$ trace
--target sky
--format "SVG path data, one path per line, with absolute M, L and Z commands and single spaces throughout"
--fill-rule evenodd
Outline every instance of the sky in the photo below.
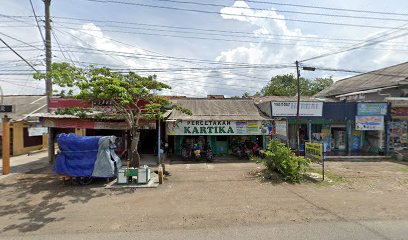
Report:
M 240 96 L 245 92 L 252 94 L 261 90 L 273 76 L 280 74 L 296 74 L 295 61 L 299 61 L 301 66 L 312 66 L 318 68 L 313 72 L 300 70 L 302 76 L 311 79 L 330 76 L 337 80 L 357 74 L 408 61 L 408 11 L 408 2 L 393 0 L 386 1 L 314 0 L 275 1 L 255 0 L 246 1 L 216 0 L 201 1 L 194 0 L 51 0 L 53 62 L 67 62 L 83 67 L 93 64 L 97 66 L 106 66 L 118 71 L 134 71 L 144 76 L 155 74 L 158 80 L 170 85 L 173 89 L 159 93 L 165 95 L 183 95 L 191 97 L 203 97 L 210 95 Z M 45 67 L 45 56 L 44 45 L 34 15 L 35 11 L 42 34 L 44 34 L 44 8 L 42 0 L 32 0 L 34 13 L 28 0 L 0 0 L 0 37 L 33 66 L 36 70 L 43 71 Z M 33 69 L 0 42 L 0 84 L 5 95 L 26 94 L 44 94 L 45 83 L 32 78 Z

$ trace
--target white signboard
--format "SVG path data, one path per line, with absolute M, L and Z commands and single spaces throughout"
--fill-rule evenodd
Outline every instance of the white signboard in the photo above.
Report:
M 28 129 L 28 133 L 30 137 L 33 136 L 42 136 L 43 134 L 47 134 L 48 132 L 48 128 L 44 127 L 31 127 L 29 128 Z
M 276 117 L 281 116 L 281 117 L 290 116 L 296 116 L 297 112 L 297 102 L 271 102 L 272 106 L 272 116 Z M 323 102 L 300 102 L 299 116 L 322 116 L 323 108 Z
M 356 130 L 384 130 L 384 116 L 356 116 Z
M 167 134 L 170 135 L 230 135 L 269 135 L 272 128 L 269 122 L 255 121 L 228 121 L 208 120 L 188 121 L 184 121 L 180 120 L 178 121 L 167 121 Z

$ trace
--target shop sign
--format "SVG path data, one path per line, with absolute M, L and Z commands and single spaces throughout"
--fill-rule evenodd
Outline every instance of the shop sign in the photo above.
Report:
M 297 102 L 272 102 L 272 116 L 276 117 L 279 116 L 296 116 L 297 114 Z M 300 102 L 299 116 L 322 116 L 323 108 L 323 103 L 321 102 Z
M 384 130 L 384 116 L 356 116 L 356 120 L 355 122 L 356 126 L 356 130 Z
M 321 143 L 314 143 L 306 142 L 305 145 L 305 157 L 314 161 L 322 162 L 323 160 L 323 144 Z
M 48 132 L 48 128 L 44 127 L 31 127 L 29 128 L 28 129 L 28 133 L 30 137 L 33 136 L 42 136 L 43 134 L 47 134 Z
M 269 135 L 272 129 L 269 122 L 255 121 L 227 121 L 209 120 L 187 121 L 180 120 L 178 121 L 167 121 L 167 134 L 170 135 Z
M 388 104 L 386 103 L 358 103 L 357 106 L 357 115 L 362 116 L 377 116 L 386 115 L 387 113 Z
M 0 113 L 12 113 L 13 111 L 14 110 L 12 105 L 0 105 Z

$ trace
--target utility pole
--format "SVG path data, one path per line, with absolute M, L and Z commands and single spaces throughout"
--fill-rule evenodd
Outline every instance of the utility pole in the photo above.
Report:
M 46 61 L 46 71 L 48 74 L 51 70 L 52 61 L 51 38 L 51 29 L 50 10 L 51 0 L 43 0 L 45 8 L 45 39 Z M 54 161 L 55 153 L 52 128 L 48 128 L 48 154 L 49 162 L 51 163 Z M 50 100 L 52 96 L 53 91 L 52 86 L 52 82 L 49 76 L 46 76 L 45 82 L 46 86 L 47 105 L 47 109 L 48 113 L 50 111 L 49 106 Z
M 2 171 L 3 175 L 6 175 L 10 173 L 10 122 L 9 124 L 10 119 L 5 115 L 2 121 L 3 134 L 2 135 Z
M 300 135 L 299 130 L 300 114 L 300 77 L 299 62 L 297 61 L 295 62 L 296 66 L 297 82 L 297 103 L 296 122 L 296 136 L 297 154 L 299 157 L 300 153 Z

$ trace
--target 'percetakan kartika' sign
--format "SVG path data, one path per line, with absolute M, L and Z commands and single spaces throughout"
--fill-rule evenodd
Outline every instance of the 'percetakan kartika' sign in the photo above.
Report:
M 209 120 L 187 121 L 180 120 L 178 121 L 167 121 L 167 134 L 170 135 L 266 135 L 270 134 L 271 128 L 268 122 L 256 121 L 227 121 Z

